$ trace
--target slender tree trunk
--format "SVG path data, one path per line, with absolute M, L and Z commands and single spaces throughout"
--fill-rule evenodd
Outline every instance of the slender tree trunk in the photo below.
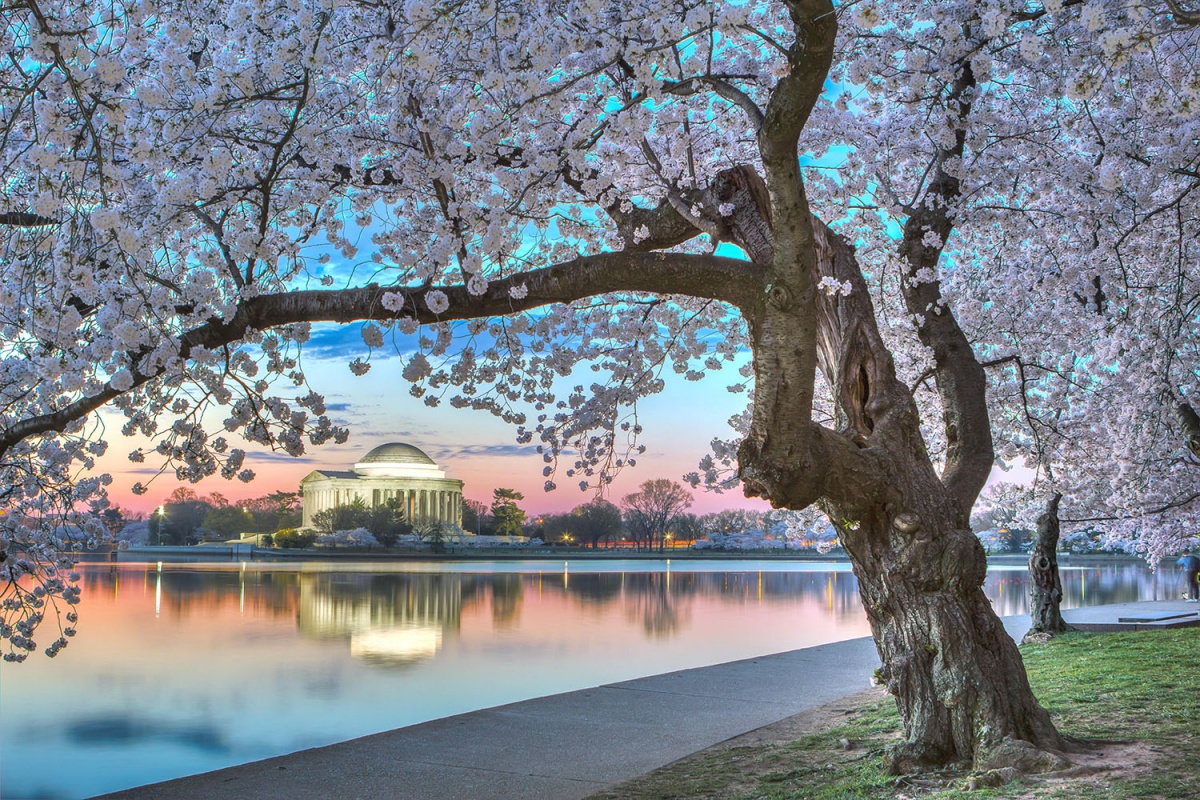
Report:
M 1028 566 L 1032 581 L 1030 614 L 1032 624 L 1025 636 L 1026 642 L 1032 637 L 1053 636 L 1073 629 L 1062 618 L 1060 606 L 1063 595 L 1057 560 L 1057 548 L 1060 532 L 1058 510 L 1062 494 L 1056 493 L 1049 499 L 1045 512 L 1037 519 L 1037 536 L 1031 551 Z

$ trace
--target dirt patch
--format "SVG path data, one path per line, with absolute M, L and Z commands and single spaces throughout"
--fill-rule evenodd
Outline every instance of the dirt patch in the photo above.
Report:
M 1025 781 L 1035 784 L 1035 790 L 1017 796 L 1023 799 L 1043 796 L 1045 790 L 1069 785 L 1081 795 L 1091 794 L 1084 787 L 1094 786 L 1097 794 L 1105 787 L 1115 781 L 1131 780 L 1148 774 L 1153 770 L 1162 753 L 1162 749 L 1144 742 L 1126 741 L 1088 742 L 1085 749 L 1073 751 L 1068 755 L 1074 766 L 1064 771 L 1034 776 L 1026 776 Z
M 882 688 L 872 688 L 806 711 L 783 720 L 746 733 L 717 744 L 700 753 L 718 751 L 724 748 L 785 744 L 805 735 L 824 731 L 842 724 L 851 715 L 859 711 L 863 705 L 887 699 L 889 694 Z

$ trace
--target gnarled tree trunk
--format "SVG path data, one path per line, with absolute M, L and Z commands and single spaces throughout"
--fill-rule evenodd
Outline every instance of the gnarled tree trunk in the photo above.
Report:
M 1058 510 L 1062 495 L 1055 492 L 1047 503 L 1047 508 L 1037 521 L 1037 536 L 1032 548 L 1028 564 L 1031 580 L 1031 626 L 1025 637 L 1025 641 L 1034 636 L 1053 636 L 1073 629 L 1063 619 L 1060 608 L 1063 595 L 1057 560 L 1057 549 L 1060 533 Z
M 818 360 L 837 397 L 837 434 L 814 425 L 805 443 L 789 437 L 789 433 L 764 419 L 764 434 L 753 431 L 741 451 L 742 475 L 748 489 L 779 504 L 801 504 L 817 492 L 851 560 L 883 665 L 882 676 L 904 719 L 906 741 L 893 752 L 892 770 L 906 772 L 953 763 L 968 763 L 979 769 L 1010 765 L 1027 772 L 1063 767 L 1062 739 L 1032 694 L 1016 644 L 1004 629 L 982 590 L 987 567 L 985 552 L 967 524 L 968 513 L 945 476 L 938 476 L 925 448 L 913 395 L 896 377 L 892 358 L 879 335 L 867 287 L 850 246 L 814 219 L 815 282 L 826 276 L 851 285 L 850 294 L 817 297 Z M 962 425 L 988 425 L 986 413 L 960 405 L 953 416 Z M 762 313 L 787 316 L 768 301 Z M 960 438 L 969 442 L 974 432 L 967 430 Z

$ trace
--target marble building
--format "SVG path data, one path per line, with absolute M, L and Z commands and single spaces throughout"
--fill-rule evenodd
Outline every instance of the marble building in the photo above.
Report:
M 392 498 L 398 498 L 407 520 L 412 524 L 448 523 L 462 525 L 462 481 L 449 478 L 428 455 L 416 447 L 402 443 L 388 443 L 372 449 L 348 471 L 316 470 L 300 480 L 304 527 L 313 528 L 313 516 L 322 510 L 351 503 L 358 497 L 369 507 L 382 505 Z

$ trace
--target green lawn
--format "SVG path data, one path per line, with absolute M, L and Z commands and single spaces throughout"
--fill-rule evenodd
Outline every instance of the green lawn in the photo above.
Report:
M 883 753 L 899 734 L 899 718 L 890 699 L 870 701 L 855 707 L 838 726 L 790 741 L 714 748 L 594 796 L 593 800 L 663 800 L 679 798 L 742 798 L 826 800 L 837 798 L 1071 798 L 1105 800 L 1200 797 L 1200 650 L 1200 628 L 1114 634 L 1068 633 L 1047 644 L 1027 644 L 1022 651 L 1034 690 L 1063 733 L 1095 748 L 1090 759 L 1105 770 L 1079 769 L 1082 775 L 1041 780 L 1035 776 L 993 788 L 966 790 L 991 778 L 963 772 L 897 778 L 883 773 Z M 1116 768 L 1129 765 L 1132 759 L 1143 766 L 1118 772 Z

